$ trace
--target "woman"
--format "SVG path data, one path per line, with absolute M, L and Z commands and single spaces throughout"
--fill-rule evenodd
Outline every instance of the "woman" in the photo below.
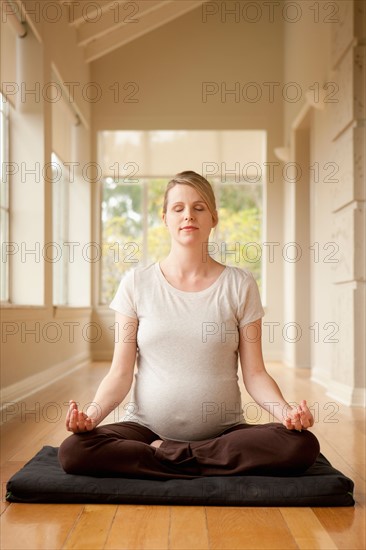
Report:
M 188 171 L 176 175 L 168 184 L 165 194 L 162 218 L 171 235 L 171 251 L 162 262 L 132 270 L 125 275 L 111 304 L 116 313 L 117 335 L 111 369 L 102 381 L 86 414 L 78 410 L 75 401 L 71 401 L 66 420 L 66 428 L 73 433 L 60 447 L 59 458 L 65 471 L 74 474 L 97 475 L 121 475 L 159 479 L 254 473 L 271 475 L 301 473 L 314 463 L 319 452 L 319 445 L 315 436 L 307 430 L 315 421 L 304 400 L 298 407 L 291 407 L 285 400 L 276 383 L 266 371 L 261 351 L 261 318 L 264 314 L 257 285 L 249 270 L 222 265 L 208 255 L 209 234 L 218 221 L 214 194 L 208 181 L 196 173 Z M 246 390 L 260 406 L 274 414 L 278 422 L 259 425 L 246 424 L 243 417 L 237 372 L 239 355 Z M 132 384 L 136 355 L 137 371 L 129 412 L 121 422 L 97 427 L 100 422 L 126 398 Z

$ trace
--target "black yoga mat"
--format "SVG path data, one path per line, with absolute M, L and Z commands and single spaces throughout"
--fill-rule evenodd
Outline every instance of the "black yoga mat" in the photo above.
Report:
M 353 497 L 354 482 L 332 466 L 321 453 L 314 465 L 301 475 L 283 477 L 250 475 L 232 476 L 210 476 L 191 479 L 152 480 L 121 477 L 94 477 L 65 474 L 58 461 L 56 447 L 45 446 L 17 473 L 8 481 L 6 499 L 10 502 L 39 503 L 107 503 L 192 505 L 239 506 L 351 506 L 355 504 Z

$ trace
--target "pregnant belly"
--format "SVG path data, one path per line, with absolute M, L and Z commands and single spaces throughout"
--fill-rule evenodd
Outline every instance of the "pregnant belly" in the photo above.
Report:
M 127 419 L 138 422 L 148 427 L 163 439 L 169 439 L 179 441 L 195 441 L 215 437 L 231 426 L 244 422 L 242 413 L 240 393 L 237 383 L 233 380 L 227 381 L 220 380 L 214 387 L 207 387 L 207 380 L 205 387 L 199 387 L 191 384 L 187 385 L 187 380 L 164 389 L 161 384 L 157 387 L 150 384 L 135 384 L 132 397 L 134 414 Z

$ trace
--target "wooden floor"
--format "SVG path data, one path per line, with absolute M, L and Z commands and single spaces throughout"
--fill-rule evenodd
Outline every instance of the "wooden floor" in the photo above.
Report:
M 7 420 L 2 427 L 1 463 L 2 467 L 1 550 L 50 549 L 182 549 L 214 549 L 223 550 L 246 549 L 329 549 L 362 550 L 366 549 L 365 532 L 365 410 L 360 408 L 348 408 L 327 397 L 323 388 L 309 382 L 309 373 L 304 371 L 296 372 L 277 363 L 266 363 L 268 370 L 278 382 L 286 398 L 295 401 L 306 397 L 317 422 L 313 430 L 320 441 L 322 451 L 332 464 L 355 481 L 356 506 L 340 508 L 193 507 L 141 505 L 79 505 L 8 504 L 5 500 L 6 481 L 44 445 L 58 446 L 68 434 L 63 427 L 68 399 L 73 398 L 83 405 L 92 400 L 97 385 L 110 366 L 105 363 L 96 363 L 83 368 L 14 406 L 13 411 L 8 411 Z M 259 412 L 253 407 L 246 407 L 249 418 Z M 264 410 L 260 422 L 270 421 Z M 112 414 L 105 422 L 114 420 Z

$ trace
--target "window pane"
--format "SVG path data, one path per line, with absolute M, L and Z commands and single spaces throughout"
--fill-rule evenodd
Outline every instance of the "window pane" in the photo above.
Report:
M 1 110 L 0 115 L 0 166 L 1 188 L 1 197 L 0 195 L 1 206 L 8 209 L 8 178 L 6 168 L 6 163 L 8 162 L 7 147 L 8 142 L 7 129 L 7 121 L 5 113 Z
M 0 243 L 2 255 L 4 254 L 6 245 L 9 241 L 9 180 L 6 167 L 9 160 L 8 150 L 9 152 L 8 115 L 8 106 L 5 102 L 4 96 L 0 93 L 0 179 L 1 183 L 0 200 L 0 206 L 1 210 L 0 215 Z M 7 256 L 5 261 L 1 261 L 0 275 L 1 279 L 0 286 L 0 301 L 9 301 L 9 256 Z M 4 256 L 1 260 L 5 260 Z
M 116 182 L 111 178 L 106 178 L 103 189 L 102 212 L 103 229 L 102 230 L 103 252 L 102 293 L 102 303 L 110 303 L 117 289 L 120 279 L 125 272 L 139 264 L 142 259 L 143 227 L 142 217 L 143 207 L 143 186 L 141 182 L 134 184 Z
M 108 303 L 112 300 L 122 275 L 128 270 L 142 263 L 147 264 L 158 261 L 167 256 L 170 249 L 170 237 L 167 229 L 161 219 L 164 194 L 168 179 L 147 179 L 136 184 L 114 183 L 111 177 L 106 179 L 104 187 L 102 210 L 103 228 L 103 250 L 102 303 Z M 258 185 L 224 183 L 214 182 L 218 205 L 219 223 L 211 237 L 210 254 L 213 258 L 222 263 L 250 269 L 261 288 L 261 261 L 262 187 Z M 143 222 L 144 200 L 144 188 L 147 188 L 147 218 L 145 226 Z M 144 242 L 148 248 L 144 252 Z M 148 233 L 144 239 L 144 232 Z
M 170 250 L 170 238 L 167 227 L 163 223 L 161 217 L 163 205 L 163 200 L 165 191 L 168 181 L 167 179 L 153 179 L 148 181 L 148 204 L 147 237 L 148 249 L 147 253 L 148 263 L 156 262 L 167 256 Z
M 66 174 L 66 170 L 60 170 L 59 167 L 63 166 L 58 157 L 52 153 L 53 174 L 52 195 L 53 209 L 53 250 L 50 252 L 53 253 L 53 301 L 54 305 L 67 305 L 68 265 L 66 251 L 64 243 L 69 241 L 68 236 L 68 178 Z
M 218 210 L 219 218 L 219 223 L 212 239 L 215 245 L 210 245 L 215 254 L 211 254 L 216 260 L 226 264 L 250 269 L 257 281 L 260 288 L 261 284 L 261 252 L 262 200 L 262 189 L 260 185 L 225 183 L 219 186 L 219 206 Z
M 128 270 L 142 264 L 147 265 L 160 259 L 168 254 L 170 247 L 170 240 L 168 232 L 161 218 L 164 194 L 167 183 L 167 179 L 145 179 L 136 184 L 130 184 L 122 182 L 115 183 L 112 178 L 106 178 L 104 185 L 102 209 L 103 231 L 103 263 L 102 286 L 102 303 L 110 303 L 116 291 L 119 282 L 123 274 Z M 146 224 L 142 222 L 146 212 Z

